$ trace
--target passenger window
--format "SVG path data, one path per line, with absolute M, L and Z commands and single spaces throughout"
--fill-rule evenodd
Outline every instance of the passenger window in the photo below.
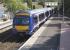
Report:
M 46 17 L 48 17 L 49 13 L 50 12 L 45 12 Z
M 38 22 L 37 16 L 34 16 L 33 18 L 34 24 L 37 24 Z
M 43 20 L 45 18 L 44 13 L 41 13 L 39 16 L 39 21 Z
M 50 10 L 50 14 L 52 15 L 52 12 L 54 11 Z
M 50 9 L 50 14 L 52 14 L 52 11 Z
M 53 9 L 52 12 L 53 14 Z

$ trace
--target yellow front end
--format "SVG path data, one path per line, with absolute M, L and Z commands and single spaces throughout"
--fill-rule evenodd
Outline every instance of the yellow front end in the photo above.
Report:
M 29 26 L 15 26 L 16 30 L 19 32 L 26 32 L 29 28 Z

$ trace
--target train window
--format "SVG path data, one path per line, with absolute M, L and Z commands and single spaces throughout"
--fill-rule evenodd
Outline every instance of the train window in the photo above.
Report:
M 46 12 L 45 13 L 46 17 L 48 17 L 49 13 L 48 11 Z
M 50 14 L 52 15 L 53 11 L 54 10 L 50 10 Z
M 53 9 L 52 12 L 53 14 Z
M 39 16 L 39 21 L 43 20 L 45 18 L 44 13 L 41 13 Z
M 51 11 L 50 9 L 50 13 L 51 15 Z
M 29 23 L 29 17 L 15 17 L 14 22 L 16 25 L 28 25 Z
M 53 8 L 51 11 L 52 15 L 53 13 Z
M 38 19 L 37 16 L 34 16 L 33 18 L 34 24 L 37 24 L 38 23 Z
M 57 8 L 54 9 L 54 14 L 57 13 Z

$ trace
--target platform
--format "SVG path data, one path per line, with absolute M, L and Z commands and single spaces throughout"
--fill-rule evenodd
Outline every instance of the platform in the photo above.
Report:
M 57 50 L 59 47 L 59 41 L 60 43 L 59 39 L 60 40 L 61 26 L 62 21 L 61 17 L 52 17 L 44 23 L 38 30 L 39 31 L 36 31 L 24 44 L 17 50 Z
M 60 50 L 70 50 L 70 19 L 68 18 L 69 19 L 65 19 L 63 24 L 61 26 L 62 30 L 61 28 L 61 32 L 60 43 Z

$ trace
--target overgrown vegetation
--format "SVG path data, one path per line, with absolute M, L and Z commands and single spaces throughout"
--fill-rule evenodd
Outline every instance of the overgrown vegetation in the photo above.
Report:
M 38 5 L 42 5 L 43 8 L 45 5 L 45 1 L 41 0 L 39 2 L 38 0 Z
M 3 0 L 5 7 L 7 7 L 8 11 L 15 12 L 20 9 L 24 9 L 23 10 L 27 9 L 27 8 L 23 3 L 22 1 L 24 0 Z
M 27 0 L 27 3 L 28 7 L 32 9 L 32 0 Z
M 68 0 L 64 0 L 64 6 L 65 14 L 66 16 L 70 16 L 70 1 Z
M 63 4 L 60 9 L 61 15 L 63 12 L 63 8 L 64 8 L 64 15 L 70 17 L 70 1 L 68 0 L 64 0 L 64 7 L 63 6 Z M 62 2 L 63 2 L 63 1 L 62 0 Z
M 13 12 L 17 11 L 17 10 L 21 9 L 25 10 L 29 8 L 31 9 L 35 8 L 35 5 L 32 5 L 32 2 L 38 2 L 38 4 L 43 6 L 44 8 L 45 4 L 45 1 L 51 2 L 55 2 L 59 0 L 2 0 L 0 1 L 4 2 L 5 7 L 7 7 L 7 10 Z M 28 7 L 24 5 L 24 2 L 27 2 Z
M 59 0 L 46 0 L 44 1 L 51 2 L 57 2 Z

